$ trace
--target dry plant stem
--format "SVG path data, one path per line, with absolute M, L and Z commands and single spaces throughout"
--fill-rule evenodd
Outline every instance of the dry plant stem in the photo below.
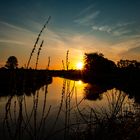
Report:
M 63 70 L 65 70 L 65 65 L 63 59 L 62 62 Z
M 19 113 L 17 123 L 17 125 L 14 138 L 20 140 L 21 138 L 22 130 L 21 127 L 22 129 L 21 125 L 22 127 L 23 117 L 23 113 L 22 115 L 23 111 L 23 107 L 22 102 L 23 102 L 23 98 L 21 98 L 23 97 L 19 98 L 18 103 L 19 101 Z
M 13 97 L 12 95 L 8 100 L 7 104 L 6 102 L 5 110 L 6 112 L 5 113 L 5 117 L 3 123 L 3 128 L 5 128 L 5 124 L 8 130 L 8 133 L 10 138 L 13 139 L 13 137 L 9 123 L 8 119 L 8 115 L 10 110 L 11 105 L 11 101 Z
M 46 85 L 45 90 L 44 103 L 43 107 L 41 120 L 40 123 L 38 130 L 39 135 L 40 133 L 43 134 L 42 132 L 44 132 L 44 128 L 43 130 L 45 124 L 45 120 L 46 120 L 49 114 L 51 107 L 52 106 L 50 106 L 46 115 L 45 116 L 46 103 L 47 95 L 48 91 L 47 93 L 48 85 Z M 41 135 L 41 140 L 43 136 L 44 135 Z
M 42 113 L 42 116 L 40 124 L 38 131 L 40 131 L 44 117 L 45 114 L 46 104 L 47 91 L 48 85 L 46 85 L 45 90 L 44 101 Z
M 38 35 L 32 50 L 29 58 L 27 64 L 26 68 L 27 70 L 30 64 L 31 59 L 35 50 L 39 40 L 41 36 L 41 35 L 49 22 L 51 18 L 51 16 L 49 16 L 48 19 L 42 28 L 39 34 Z
M 27 119 L 25 125 L 23 129 L 23 130 L 27 130 L 28 128 L 28 126 L 31 131 L 32 131 L 33 128 L 32 127 L 30 123 L 30 121 L 32 117 L 34 111 L 34 107 L 33 107 L 29 117 L 28 116 L 28 119 L 26 114 L 26 119 Z M 27 111 L 26 113 L 27 109 L 26 108 L 25 113 L 27 114 Z M 29 130 L 28 129 L 28 131 L 29 131 Z
M 49 70 L 50 64 L 50 62 L 51 60 L 49 55 L 48 59 L 48 63 L 46 69 L 47 70 Z
M 76 106 L 79 113 L 82 118 L 85 122 L 86 123 L 88 123 L 87 119 L 85 117 L 81 112 L 78 106 L 77 95 L 77 89 L 75 87 L 75 96 Z
M 66 59 L 66 70 L 70 69 L 69 68 L 69 50 L 67 50 Z
M 66 139 L 67 133 L 68 119 L 68 94 L 67 96 L 68 92 L 68 87 L 69 89 L 68 84 L 69 83 L 66 83 L 67 91 L 66 89 L 65 100 L 65 128 L 64 135 L 64 139 Z M 67 81 L 66 80 L 66 82 L 67 82 Z
M 16 100 L 14 103 L 14 113 L 15 125 L 16 123 L 16 118 L 17 120 L 16 111 Z
M 44 42 L 44 40 L 43 40 L 40 45 L 39 49 L 38 50 L 36 62 L 35 70 L 37 70 L 37 67 L 39 58 L 40 52 Z
M 42 135 L 43 133 L 44 135 L 45 128 L 46 120 L 48 117 L 50 113 L 51 109 L 52 106 L 50 105 L 48 110 L 45 116 L 44 117 L 43 121 L 42 130 L 41 129 Z M 41 138 L 39 139 L 45 139 L 43 137 L 45 136 L 41 135 Z
M 37 139 L 37 113 L 38 103 L 39 95 L 39 91 L 37 91 L 37 93 L 36 98 L 34 95 L 34 136 L 35 140 Z

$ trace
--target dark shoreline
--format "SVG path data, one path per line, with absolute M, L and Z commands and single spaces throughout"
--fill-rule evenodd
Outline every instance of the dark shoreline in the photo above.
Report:
M 23 69 L 15 69 L 11 70 L 7 69 L 1 69 L 0 72 L 0 86 L 1 84 L 0 91 L 0 96 L 5 96 L 8 94 L 16 94 L 14 93 L 16 92 L 12 93 L 13 89 L 17 90 L 19 94 L 27 93 L 25 94 L 29 95 L 33 93 L 41 87 L 52 83 L 52 77 L 59 77 L 77 81 L 80 80 L 84 82 L 84 83 L 88 83 L 92 85 L 96 85 L 101 88 L 100 92 L 115 88 L 120 90 L 123 91 L 128 94 L 130 98 L 135 98 L 136 102 L 140 102 L 140 90 L 139 86 L 140 80 L 140 76 L 139 71 L 131 72 L 127 73 L 126 71 L 122 71 L 118 72 L 115 74 L 97 75 L 99 76 L 95 75 L 91 76 L 87 74 L 80 70 L 43 70 Z

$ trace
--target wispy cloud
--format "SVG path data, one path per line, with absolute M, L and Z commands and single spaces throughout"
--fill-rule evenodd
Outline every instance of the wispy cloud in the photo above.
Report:
M 94 26 L 96 25 L 92 26 L 92 29 L 98 31 L 110 33 L 112 30 L 112 28 L 111 27 L 107 25 L 101 26 Z
M 25 43 L 19 41 L 13 40 L 4 39 L 0 39 L 0 43 L 5 43 L 14 44 L 21 45 L 25 45 Z
M 122 21 L 120 22 L 118 18 L 118 22 L 116 19 L 116 23 L 110 22 L 108 21 L 104 18 L 103 17 L 104 13 L 101 10 L 97 9 L 94 5 L 90 5 L 92 6 L 89 6 L 82 10 L 74 21 L 76 23 L 80 25 L 85 25 L 91 27 L 91 28 L 93 31 L 97 31 L 101 33 L 105 33 L 112 36 L 113 37 L 117 37 L 119 38 L 126 37 L 134 35 L 133 32 L 134 31 L 132 27 L 132 24 L 134 27 L 135 23 L 136 22 L 130 21 L 131 22 L 127 21 L 128 22 Z
M 132 32 L 132 31 L 128 26 L 134 23 L 135 22 L 131 22 L 129 23 L 120 23 L 113 25 L 104 25 L 100 26 L 96 25 L 92 26 L 92 29 L 95 31 L 104 32 L 110 34 L 114 36 L 119 36 L 126 35 Z
M 140 61 L 140 46 L 132 48 L 131 48 L 126 51 L 125 51 L 121 53 L 120 52 L 120 56 L 123 58 L 121 59 L 131 59 L 131 60 L 135 59 Z
M 76 23 L 82 25 L 87 25 L 85 26 L 89 25 L 93 25 L 94 20 L 99 16 L 100 12 L 99 10 L 95 10 L 93 5 L 91 5 L 87 7 L 81 11 L 79 13 L 76 17 L 74 21 Z
M 22 44 L 27 44 L 28 41 L 28 43 L 30 42 L 31 44 L 31 41 L 30 41 L 33 36 L 34 38 L 34 33 L 30 31 L 25 28 L 20 27 L 15 25 L 4 22 L 0 22 L 0 32 L 1 42 L 6 43 L 7 41 L 7 43 L 9 42 L 19 44 L 19 43 Z
M 93 10 L 94 10 L 94 5 L 89 5 L 89 6 L 79 12 L 78 15 L 76 15 L 77 18 L 86 14 Z
M 94 21 L 95 18 L 97 18 L 100 12 L 101 11 L 95 11 L 95 12 L 80 18 L 75 20 L 76 23 L 83 25 L 92 25 Z
M 1 29 L 7 30 L 8 29 L 12 29 L 16 31 L 29 32 L 30 32 L 30 31 L 24 28 L 11 24 L 8 23 L 3 21 L 0 21 L 0 29 L 3 30 Z

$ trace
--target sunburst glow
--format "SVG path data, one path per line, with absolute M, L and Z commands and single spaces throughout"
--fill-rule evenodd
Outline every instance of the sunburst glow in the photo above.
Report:
M 84 62 L 79 62 L 76 64 L 76 68 L 80 70 L 83 69 L 84 64 L 82 63 Z

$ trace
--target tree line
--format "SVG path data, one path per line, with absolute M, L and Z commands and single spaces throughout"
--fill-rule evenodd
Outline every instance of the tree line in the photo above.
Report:
M 113 74 L 117 72 L 115 71 L 122 70 L 140 70 L 140 62 L 139 62 L 135 60 L 121 60 L 116 63 L 111 60 L 108 59 L 104 57 L 105 56 L 101 53 L 94 52 L 96 53 L 85 53 L 84 58 L 84 66 L 83 71 L 89 75 L 90 75 Z M 15 56 L 12 56 L 8 57 L 8 58 L 4 67 L 7 69 L 18 69 L 18 61 L 16 57 Z
M 124 70 L 140 70 L 140 62 L 139 62 L 135 60 L 121 60 L 116 63 L 111 60 L 108 59 L 104 57 L 105 56 L 101 53 L 85 53 L 84 60 L 84 72 L 89 74 L 90 75 L 108 74 L 114 74 L 119 71 Z

